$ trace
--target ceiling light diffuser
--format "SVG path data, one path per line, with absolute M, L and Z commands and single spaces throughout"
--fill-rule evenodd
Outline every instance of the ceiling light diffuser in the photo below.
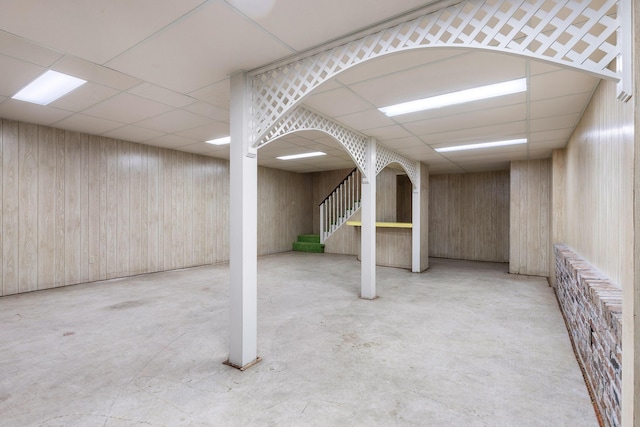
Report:
M 284 160 L 291 160 L 303 158 L 313 157 L 318 156 L 323 156 L 327 154 L 323 152 L 307 152 L 309 153 L 304 153 L 292 155 L 283 156 L 277 157 L 277 159 Z
M 206 141 L 205 142 L 209 144 L 218 145 L 222 145 L 229 144 L 231 139 L 230 136 L 225 136 L 227 137 L 223 137 Z
M 504 82 L 435 96 L 379 108 L 379 111 L 390 117 L 420 111 L 439 108 L 475 101 L 527 91 L 527 85 L 526 78 Z
M 518 139 L 499 141 L 479 143 L 447 147 L 437 148 L 434 150 L 437 152 L 447 152 L 467 150 L 486 148 L 503 146 L 512 145 L 523 144 L 527 143 L 527 138 L 521 138 L 523 139 Z
M 49 70 L 27 85 L 11 98 L 41 105 L 47 105 L 72 91 L 85 83 L 86 80 L 81 79 L 51 70 Z

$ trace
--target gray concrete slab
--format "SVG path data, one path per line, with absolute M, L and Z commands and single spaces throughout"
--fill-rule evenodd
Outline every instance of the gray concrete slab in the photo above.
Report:
M 508 275 L 506 265 L 433 259 L 429 270 L 421 274 L 393 268 L 377 268 L 379 300 L 359 300 L 359 264 L 354 257 L 323 254 L 288 253 L 259 258 L 259 354 L 264 361 L 244 373 L 222 364 L 228 355 L 228 265 L 216 265 L 89 284 L 0 298 L 0 426 L 170 426 L 319 425 L 522 426 L 597 426 L 594 412 L 553 293 L 543 278 Z

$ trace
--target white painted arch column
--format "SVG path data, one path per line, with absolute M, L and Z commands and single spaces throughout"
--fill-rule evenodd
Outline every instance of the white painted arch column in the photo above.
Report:
M 363 174 L 361 192 L 362 197 L 361 212 L 361 299 L 374 299 L 377 297 L 376 292 L 376 186 L 376 170 L 377 144 L 375 139 L 370 138 L 366 145 L 365 166 L 366 173 Z
M 230 163 L 230 328 L 228 365 L 243 370 L 261 361 L 257 355 L 257 152 L 252 146 L 250 122 L 250 88 L 246 73 L 240 72 L 231 76 L 231 118 L 230 122 L 231 134 Z

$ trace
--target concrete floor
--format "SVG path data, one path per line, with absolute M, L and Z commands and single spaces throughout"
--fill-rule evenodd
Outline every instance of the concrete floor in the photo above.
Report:
M 292 425 L 549 426 L 597 426 L 595 415 L 552 290 L 542 278 L 508 275 L 506 265 L 433 259 L 430 270 L 420 275 L 393 268 L 377 268 L 379 300 L 359 300 L 359 263 L 351 256 L 290 253 L 259 258 L 259 354 L 264 361 L 244 373 L 222 364 L 228 355 L 228 265 L 208 266 L 0 298 L 0 426 L 203 426 Z

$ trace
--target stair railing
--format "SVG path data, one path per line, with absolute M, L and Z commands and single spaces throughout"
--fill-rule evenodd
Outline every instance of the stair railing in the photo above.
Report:
M 362 175 L 358 168 L 354 168 L 349 174 L 319 205 L 320 211 L 320 241 L 322 243 L 341 226 L 360 208 L 361 202 L 361 185 Z

